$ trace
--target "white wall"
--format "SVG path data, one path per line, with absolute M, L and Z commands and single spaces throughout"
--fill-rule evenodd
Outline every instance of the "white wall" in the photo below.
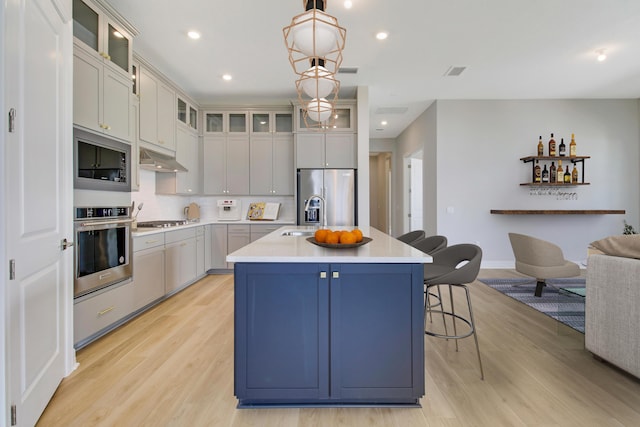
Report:
M 511 231 L 534 235 L 559 244 L 569 260 L 580 261 L 586 259 L 586 248 L 591 241 L 622 232 L 623 219 L 637 227 L 640 222 L 640 193 L 638 187 L 640 180 L 640 116 L 638 100 L 522 100 L 518 101 L 437 101 L 398 138 L 400 153 L 410 152 L 420 142 L 429 145 L 429 137 L 436 134 L 437 166 L 426 164 L 429 157 L 425 149 L 425 176 L 431 168 L 436 169 L 437 195 L 430 194 L 427 187 L 433 177 L 425 177 L 425 224 L 429 221 L 428 206 L 436 207 L 437 232 L 448 237 L 450 244 L 465 242 L 478 243 L 483 249 L 483 267 L 513 267 L 513 258 L 507 234 Z M 577 200 L 559 200 L 554 196 L 535 196 L 518 183 L 530 181 L 531 167 L 518 159 L 535 154 L 539 134 L 546 143 L 552 131 L 557 141 L 563 136 L 567 145 L 571 134 L 575 132 L 578 154 L 592 156 L 585 163 L 585 180 L 592 185 L 573 187 L 565 191 L 576 194 Z M 490 209 L 625 209 L 627 215 L 490 215 Z

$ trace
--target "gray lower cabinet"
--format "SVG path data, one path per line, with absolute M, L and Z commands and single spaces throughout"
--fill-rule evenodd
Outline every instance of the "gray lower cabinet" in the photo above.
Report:
M 166 276 L 165 287 L 166 294 L 171 294 L 196 280 L 197 274 L 197 255 L 196 228 L 188 228 L 165 233 L 165 272 Z
M 305 406 L 384 405 L 417 406 L 424 390 L 423 267 L 419 264 L 363 264 L 235 263 L 235 321 L 234 390 L 241 407 L 266 406 Z
M 276 230 L 283 226 L 281 225 L 257 224 L 250 224 L 250 242 L 253 242 L 266 235 Z
M 93 296 L 81 298 L 74 303 L 74 338 L 75 348 L 81 348 L 114 327 L 134 310 L 133 301 L 134 290 L 135 283 L 129 282 L 119 286 L 112 286 L 106 291 Z
M 163 232 L 147 236 L 139 236 L 134 238 L 134 248 L 133 261 L 134 271 L 133 306 L 134 310 L 141 308 L 161 298 L 165 295 L 165 241 Z
M 227 250 L 227 224 L 212 224 L 210 229 L 211 241 L 211 256 L 210 269 L 226 269 L 228 268 L 226 260 Z
M 211 267 L 211 238 L 210 225 L 202 226 L 196 227 L 197 260 L 196 270 L 198 278 L 204 276 Z

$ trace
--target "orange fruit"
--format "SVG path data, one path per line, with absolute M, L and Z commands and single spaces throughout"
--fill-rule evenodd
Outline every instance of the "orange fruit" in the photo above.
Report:
M 363 239 L 363 235 L 362 231 L 356 228 L 350 232 L 356 236 L 356 242 L 361 242 Z
M 340 236 L 339 240 L 341 244 L 352 244 L 356 243 L 356 235 L 351 232 L 347 231 L 344 231 Z
M 315 232 L 314 237 L 317 242 L 321 243 L 325 243 L 327 237 L 330 232 L 330 230 L 324 229 L 320 229 Z
M 325 243 L 330 244 L 338 244 L 339 242 L 340 237 L 338 233 L 334 232 L 329 232 L 326 237 Z

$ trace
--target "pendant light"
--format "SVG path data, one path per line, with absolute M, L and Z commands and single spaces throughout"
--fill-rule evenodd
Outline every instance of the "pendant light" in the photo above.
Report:
M 338 25 L 337 19 L 324 11 L 327 0 L 303 0 L 305 12 L 293 18 L 291 24 L 283 29 L 284 38 L 288 50 L 290 63 L 294 71 L 300 77 L 296 82 L 296 89 L 300 103 L 303 107 L 305 124 L 309 127 L 326 128 L 328 119 L 333 116 L 333 112 L 339 89 L 339 81 L 334 78 L 342 61 L 342 52 L 344 48 L 346 37 L 346 30 Z M 313 121 L 308 123 L 307 118 Z

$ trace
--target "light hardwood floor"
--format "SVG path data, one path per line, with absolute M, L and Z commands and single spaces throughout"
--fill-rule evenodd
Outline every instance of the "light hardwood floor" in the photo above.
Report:
M 422 408 L 365 408 L 237 409 L 233 391 L 233 279 L 231 275 L 209 276 L 78 352 L 79 368 L 63 381 L 39 422 L 39 426 L 242 426 L 398 426 L 640 426 L 640 381 L 594 359 L 584 348 L 584 336 L 478 282 L 470 285 L 486 379 L 481 382 L 472 338 L 461 340 L 459 353 L 455 351 L 454 342 L 425 336 L 426 396 L 421 400 Z M 508 270 L 483 270 L 479 277 L 510 277 L 518 274 Z

